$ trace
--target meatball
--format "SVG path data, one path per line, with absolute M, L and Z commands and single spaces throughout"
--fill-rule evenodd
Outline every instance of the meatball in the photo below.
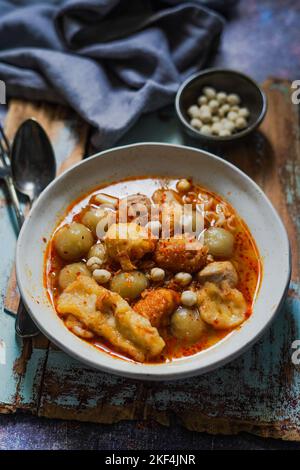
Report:
M 143 297 L 143 298 L 136 303 L 133 308 L 136 312 L 145 317 L 149 319 L 151 325 L 156 327 L 167 324 L 170 316 L 178 306 L 180 302 L 180 295 L 176 291 L 169 289 L 161 288 L 156 290 L 148 291 Z
M 203 246 L 198 240 L 189 240 L 185 238 L 169 238 L 171 239 L 159 240 L 157 244 L 154 256 L 156 262 L 159 267 L 173 272 L 177 272 L 181 271 L 189 273 L 193 273 L 198 271 L 206 264 L 207 251 L 207 247 Z
M 80 262 L 78 263 L 74 263 L 67 265 L 60 271 L 58 279 L 59 285 L 61 289 L 64 289 L 70 284 L 77 279 L 77 276 L 82 275 L 91 276 L 91 274 L 87 267 L 85 263 Z
M 112 210 L 105 208 L 106 209 L 92 207 L 84 213 L 82 217 L 81 222 L 92 231 L 96 236 L 98 223 L 101 222 L 101 228 L 103 227 L 105 234 L 105 229 L 109 227 L 116 219 L 115 214 Z
M 110 290 L 116 292 L 123 298 L 127 299 L 132 300 L 138 297 L 148 286 L 148 280 L 142 272 L 138 271 L 132 271 L 130 272 L 123 272 L 118 274 L 114 276 L 110 282 Z
M 216 257 L 221 257 L 228 258 L 232 256 L 234 245 L 234 236 L 228 231 L 222 228 L 218 227 L 211 227 L 205 231 L 204 236 L 204 242 L 208 249 L 210 254 Z
M 119 223 L 111 225 L 104 238 L 104 242 L 106 247 L 108 256 L 112 259 L 120 263 L 123 270 L 128 271 L 134 270 L 135 266 L 132 261 L 135 261 L 140 259 L 147 253 L 154 251 L 155 247 L 155 240 L 151 239 L 148 230 L 134 223 L 126 224 L 128 223 Z
M 179 307 L 172 316 L 171 321 L 171 329 L 172 333 L 177 339 L 184 340 L 188 342 L 193 343 L 200 340 L 200 339 L 207 330 L 208 329 L 207 325 L 201 318 L 199 312 L 197 308 Z
M 236 269 L 230 261 L 223 261 L 221 262 L 213 262 L 209 264 L 203 269 L 198 273 L 198 278 L 202 283 L 209 282 L 213 282 L 218 284 L 225 281 L 232 287 L 236 286 L 238 282 L 238 275 Z
M 69 261 L 73 261 L 77 260 L 86 255 L 89 250 L 94 243 L 94 239 L 92 234 L 90 230 L 82 224 L 73 221 L 70 225 L 66 225 L 62 227 L 55 233 L 54 240 L 54 245 L 59 255 L 62 258 Z
M 222 283 L 221 287 L 207 281 L 204 286 L 198 293 L 198 306 L 200 310 L 201 318 L 207 323 L 217 330 L 230 329 L 239 325 L 245 321 L 247 310 L 247 304 L 241 292 L 236 289 L 231 288 L 227 283 Z
M 151 211 L 151 201 L 146 195 L 142 194 L 133 194 L 121 200 L 119 211 L 119 217 L 121 222 L 135 221 L 142 225 L 146 225 L 150 219 Z M 125 208 L 124 213 L 121 213 L 123 207 Z

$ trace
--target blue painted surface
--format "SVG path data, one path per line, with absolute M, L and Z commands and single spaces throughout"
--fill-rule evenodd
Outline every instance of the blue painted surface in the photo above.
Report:
M 171 430 L 158 427 L 152 423 L 148 426 L 127 422 L 109 426 L 51 420 L 43 420 L 27 415 L 4 416 L 0 415 L 0 449 L 109 449 L 113 450 L 141 448 L 148 449 L 211 449 L 215 448 L 230 449 L 256 449 L 295 448 L 297 444 L 257 438 L 248 434 L 240 437 L 224 436 L 212 437 L 202 434 L 188 432 L 177 424 L 173 423 Z M 269 75 L 292 79 L 300 78 L 299 65 L 300 52 L 299 29 L 300 8 L 298 0 L 279 1 L 271 0 L 241 0 L 237 7 L 237 14 L 229 22 L 224 34 L 221 49 L 217 57 L 211 60 L 209 64 L 238 69 L 247 73 L 259 81 L 265 80 Z M 300 337 L 299 326 L 299 292 L 296 286 L 292 286 L 296 290 L 289 296 L 284 316 L 277 319 L 274 326 L 260 343 L 242 357 L 224 369 L 220 378 L 220 372 L 213 373 L 217 387 L 222 387 L 220 381 L 225 377 L 228 382 L 232 373 L 234 379 L 238 378 L 237 387 L 241 376 L 238 371 L 239 366 L 246 367 L 250 374 L 246 383 L 248 389 L 244 388 L 239 392 L 250 391 L 255 400 L 265 410 L 263 415 L 271 416 L 270 406 L 266 407 L 262 391 L 267 391 L 272 396 L 274 383 L 265 378 L 269 373 L 276 372 L 286 365 L 286 372 L 281 382 L 275 384 L 274 396 L 280 397 L 278 390 L 287 388 L 283 402 L 286 416 L 290 413 L 294 423 L 299 415 L 299 373 L 290 361 L 291 350 L 289 348 L 292 341 Z M 15 380 L 10 367 L 13 362 L 13 357 L 19 357 L 20 351 L 19 345 L 15 343 L 12 318 L 3 315 L 2 297 L 0 303 L 0 338 L 5 338 L 5 344 L 10 345 L 11 357 L 6 369 L 0 366 L 0 401 L 5 400 L 13 401 Z M 21 382 L 21 398 L 28 403 L 36 396 L 29 391 L 39 377 L 34 372 L 40 368 L 40 359 L 44 352 L 38 349 L 33 355 L 27 369 L 31 373 Z M 0 289 L 1 295 L 9 272 L 10 254 L 13 250 L 13 237 L 7 251 L 1 249 L 0 268 Z M 140 121 L 139 125 L 141 140 L 170 140 L 166 133 L 167 127 L 164 123 L 156 133 Z M 56 365 L 57 376 L 59 377 L 59 366 L 65 364 L 67 372 L 79 366 L 71 359 L 60 353 L 53 353 L 50 363 Z M 0 247 L 6 246 L 11 240 L 3 239 L 4 234 L 13 235 L 9 227 L 1 228 L 9 222 L 0 200 Z M 118 391 L 116 404 L 125 405 L 131 396 L 134 385 L 130 384 Z M 127 142 L 138 141 L 132 130 L 129 137 L 122 139 Z M 254 383 L 259 385 L 261 399 L 256 400 Z M 272 9 L 274 19 L 269 22 L 269 14 L 263 13 L 267 9 Z M 289 191 L 288 202 L 292 205 L 294 195 Z M 257 371 L 258 357 L 263 365 L 262 370 Z M 163 393 L 163 401 L 171 395 L 166 389 Z M 80 403 L 79 394 L 72 399 L 74 404 Z M 88 405 L 95 403 L 95 396 L 87 400 Z M 87 382 L 94 375 L 89 371 L 86 376 Z M 156 386 L 156 399 L 162 398 Z M 282 345 L 274 348 L 274 339 Z M 178 138 L 175 132 L 172 137 L 176 143 Z M 278 59 L 277 51 L 283 51 Z M 286 324 L 290 328 L 286 334 Z M 205 384 L 209 379 L 203 378 Z M 84 384 L 83 376 L 80 382 Z M 258 356 L 256 350 L 261 351 Z
M 21 356 L 21 344 L 14 336 L 14 319 L 3 312 L 3 296 L 7 283 L 14 257 L 15 235 L 10 212 L 3 202 L 0 208 L 0 238 L 6 242 L 2 257 L 0 282 L 1 288 L 0 339 L 5 346 L 6 355 L 4 364 L 0 364 L 0 404 L 28 409 L 42 416 L 59 416 L 69 412 L 72 418 L 91 421 L 101 421 L 106 412 L 113 409 L 116 416 L 125 417 L 146 417 L 152 408 L 160 414 L 170 410 L 183 416 L 185 411 L 194 409 L 211 417 L 220 418 L 226 417 L 237 420 L 248 420 L 254 423 L 278 425 L 284 427 L 288 421 L 289 430 L 298 434 L 300 427 L 300 405 L 297 398 L 300 392 L 300 374 L 291 361 L 292 350 L 291 345 L 294 340 L 300 338 L 300 290 L 297 284 L 291 284 L 290 294 L 275 322 L 258 344 L 236 360 L 221 369 L 197 378 L 167 383 L 141 383 L 100 373 L 87 368 L 60 351 L 51 348 L 47 357 L 47 351 L 43 349 L 34 349 L 26 368 L 26 373 L 21 377 L 13 371 L 16 361 Z M 178 125 L 171 109 L 165 111 L 169 117 L 166 121 L 156 115 L 146 116 L 120 144 L 153 140 L 168 141 L 174 143 L 185 143 L 184 138 L 178 130 Z M 2 192 L 0 200 L 4 201 Z

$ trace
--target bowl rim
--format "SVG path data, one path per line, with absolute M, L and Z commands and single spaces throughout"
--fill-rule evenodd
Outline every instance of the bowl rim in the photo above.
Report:
M 22 299 L 30 315 L 41 331 L 48 338 L 62 350 L 72 357 L 94 369 L 133 379 L 158 381 L 167 380 L 175 380 L 200 375 L 220 367 L 238 357 L 260 338 L 273 320 L 280 309 L 284 301 L 288 291 L 291 274 L 291 251 L 289 239 L 284 225 L 276 210 L 261 188 L 247 174 L 231 163 L 205 150 L 183 145 L 155 142 L 143 142 L 116 147 L 99 152 L 86 159 L 82 160 L 72 167 L 67 170 L 50 183 L 35 202 L 21 229 L 17 242 L 16 253 L 16 275 L 18 285 Z M 189 363 L 181 364 L 181 370 L 171 367 L 166 369 L 162 372 L 157 371 L 155 364 L 143 364 L 125 361 L 127 365 L 126 370 L 122 369 L 123 360 L 115 360 L 114 365 L 109 365 L 101 363 L 101 353 L 99 352 L 99 361 L 93 361 L 88 357 L 84 357 L 76 351 L 60 341 L 52 334 L 47 331 L 39 319 L 39 315 L 35 315 L 30 308 L 29 303 L 31 296 L 26 287 L 22 282 L 22 271 L 25 271 L 22 266 L 21 254 L 22 246 L 22 240 L 27 230 L 30 226 L 31 214 L 39 202 L 47 198 L 47 194 L 52 187 L 65 178 L 77 168 L 83 165 L 88 164 L 91 159 L 95 160 L 114 151 L 144 146 L 158 146 L 178 148 L 183 150 L 188 149 L 207 156 L 229 167 L 231 171 L 237 172 L 240 177 L 246 179 L 256 190 L 265 201 L 280 227 L 288 251 L 288 268 L 284 284 L 284 288 L 276 307 L 272 311 L 268 319 L 262 328 L 229 354 L 222 358 L 219 358 L 211 363 L 204 365 L 200 363 Z M 159 367 L 165 364 L 158 364 Z
M 192 75 L 183 82 L 176 93 L 175 102 L 175 108 L 177 116 L 184 127 L 187 127 L 190 132 L 197 138 L 216 143 L 221 142 L 231 142 L 242 138 L 248 135 L 260 125 L 266 114 L 268 106 L 267 97 L 265 93 L 256 81 L 248 75 L 242 72 L 233 69 L 219 68 L 208 68 Z M 245 79 L 253 85 L 258 91 L 262 99 L 262 108 L 258 117 L 252 124 L 239 132 L 226 137 L 207 135 L 202 134 L 193 127 L 190 124 L 186 119 L 181 111 L 180 105 L 182 93 L 189 85 L 193 81 L 198 78 L 212 73 L 226 73 L 239 76 Z

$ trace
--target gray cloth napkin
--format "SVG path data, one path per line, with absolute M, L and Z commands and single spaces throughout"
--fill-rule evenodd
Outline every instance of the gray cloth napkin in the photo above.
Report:
M 136 121 L 141 115 L 171 103 L 182 80 L 202 67 L 211 51 L 217 46 L 224 21 L 219 12 L 226 13 L 236 1 L 205 0 L 188 2 L 177 0 L 59 0 L 51 2 L 35 0 L 19 1 L 17 7 L 14 1 L 0 0 L 0 79 L 5 81 L 9 96 L 68 104 L 86 121 L 93 126 L 93 145 L 102 149 L 113 145 Z

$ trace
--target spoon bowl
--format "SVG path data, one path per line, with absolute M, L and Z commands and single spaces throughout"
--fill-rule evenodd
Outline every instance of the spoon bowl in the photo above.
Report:
M 55 177 L 56 173 L 56 163 L 54 153 L 48 136 L 38 122 L 33 119 L 27 119 L 20 127 L 16 133 L 12 148 L 11 157 L 11 169 L 14 185 L 19 192 L 27 196 L 32 204 L 39 195 Z M 39 330 L 27 312 L 21 300 L 18 307 L 15 329 L 17 334 L 21 337 L 31 337 L 39 334 Z
M 27 196 L 33 202 L 45 188 L 55 177 L 56 171 L 56 164 L 53 149 L 46 133 L 39 123 L 33 119 L 27 119 L 20 127 L 17 132 L 13 143 L 12 150 L 11 166 L 13 179 L 16 187 L 19 192 Z

